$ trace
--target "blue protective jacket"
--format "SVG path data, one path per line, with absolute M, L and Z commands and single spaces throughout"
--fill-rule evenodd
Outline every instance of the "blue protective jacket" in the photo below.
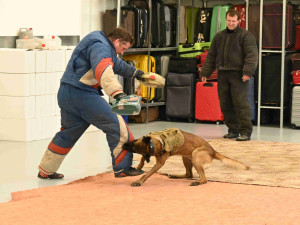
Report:
M 133 78 L 135 74 L 136 68 L 128 64 L 121 59 L 117 57 L 116 50 L 112 42 L 108 38 L 104 32 L 100 31 L 94 31 L 89 34 L 82 39 L 79 43 L 74 50 L 72 55 L 68 63 L 65 71 L 61 80 L 62 83 L 66 83 L 79 88 L 89 91 L 96 92 L 98 93 L 98 87 L 101 86 L 101 77 L 105 71 L 107 67 L 111 65 L 114 73 L 128 78 Z M 91 68 L 93 72 L 94 76 L 98 83 L 94 85 L 88 85 L 80 81 L 80 80 Z

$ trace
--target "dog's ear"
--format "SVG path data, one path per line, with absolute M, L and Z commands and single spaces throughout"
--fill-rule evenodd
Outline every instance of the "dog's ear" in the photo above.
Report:
M 142 140 L 145 144 L 146 144 L 150 143 L 151 139 L 151 137 L 144 136 Z

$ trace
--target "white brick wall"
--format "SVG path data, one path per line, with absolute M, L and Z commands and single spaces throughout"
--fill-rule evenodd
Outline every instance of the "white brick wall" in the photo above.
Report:
M 0 113 L 0 140 L 23 141 L 30 141 L 48 138 L 52 138 L 60 128 L 60 110 L 57 103 L 57 93 L 62 75 L 71 56 L 73 50 L 69 49 L 60 50 L 28 51 L 21 49 L 0 49 L 0 104 L 1 108 Z M 90 126 L 87 132 L 97 130 L 97 128 Z

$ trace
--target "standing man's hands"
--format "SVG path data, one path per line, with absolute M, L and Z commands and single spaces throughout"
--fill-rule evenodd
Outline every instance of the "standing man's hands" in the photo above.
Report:
M 201 77 L 201 81 L 205 83 L 206 83 L 207 79 L 206 77 Z
M 243 82 L 245 82 L 249 80 L 250 80 L 251 77 L 249 75 L 245 75 L 245 73 L 242 77 Z

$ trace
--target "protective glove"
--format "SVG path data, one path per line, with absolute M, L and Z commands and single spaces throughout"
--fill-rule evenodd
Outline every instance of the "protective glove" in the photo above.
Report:
M 155 73 L 151 72 L 148 72 L 141 75 L 142 79 L 140 82 L 144 85 L 148 87 L 161 88 L 163 88 L 165 85 L 165 78 Z
M 128 95 L 124 93 L 120 93 L 116 95 L 115 94 L 114 99 L 117 101 L 119 101 L 124 97 Z
M 140 70 L 137 70 L 135 78 L 140 81 L 144 81 L 143 77 L 142 77 L 144 74 L 144 72 Z

